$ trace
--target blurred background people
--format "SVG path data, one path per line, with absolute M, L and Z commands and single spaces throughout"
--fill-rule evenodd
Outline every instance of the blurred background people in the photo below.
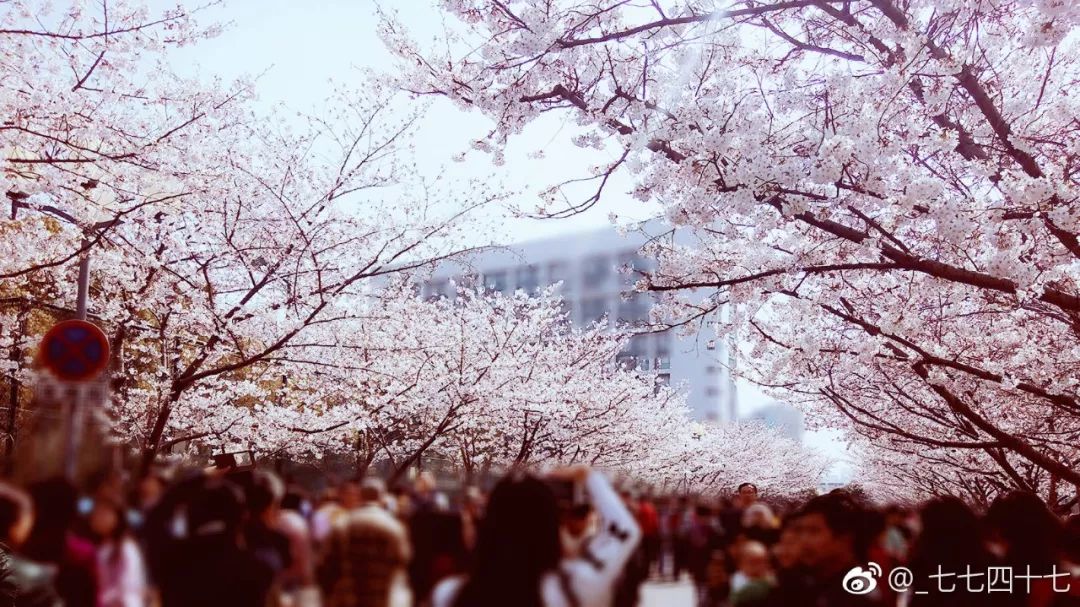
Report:
M 737 568 L 730 582 L 730 605 L 741 607 L 766 604 L 768 598 L 776 584 L 776 578 L 773 571 L 769 551 L 766 545 L 758 541 L 748 540 L 741 545 L 736 556 Z
M 95 547 L 86 539 L 76 534 L 75 527 L 78 520 L 78 492 L 72 484 L 60 477 L 31 484 L 29 488 L 34 504 L 35 518 L 34 527 L 24 547 L 25 555 L 40 562 L 52 563 L 57 566 L 56 588 L 67 607 L 96 607 L 98 597 L 97 578 L 97 559 Z
M 94 501 L 88 516 L 87 525 L 91 541 L 96 545 L 98 593 L 98 607 L 145 607 L 149 597 L 146 568 L 141 550 L 129 532 L 127 512 L 123 504 L 111 496 L 99 495 Z
M 56 567 L 35 561 L 21 552 L 30 535 L 34 522 L 33 504 L 28 494 L 19 488 L 0 482 L 0 540 L 4 544 L 0 548 L 7 578 L 2 585 L 3 593 L 8 595 L 8 604 L 17 607 L 63 607 L 64 603 L 55 587 Z
M 346 515 L 342 521 L 334 527 L 327 541 L 327 548 L 319 574 L 320 584 L 324 591 L 326 607 L 406 607 L 411 603 L 406 578 L 406 568 L 411 551 L 405 526 L 384 508 L 385 488 L 378 479 L 367 479 L 359 489 L 360 506 Z
M 436 587 L 433 597 L 433 607 L 598 607 L 610 605 L 615 585 L 624 566 L 640 542 L 640 531 L 634 518 L 603 475 L 584 468 L 576 468 L 558 473 L 559 478 L 583 486 L 589 501 L 601 521 L 596 535 L 589 540 L 580 558 L 564 558 L 559 537 L 559 510 L 551 487 L 540 478 L 517 471 L 502 479 L 491 492 L 468 575 L 447 580 Z

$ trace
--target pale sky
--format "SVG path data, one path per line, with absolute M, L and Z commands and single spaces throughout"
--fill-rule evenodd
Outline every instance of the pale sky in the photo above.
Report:
M 393 60 L 376 33 L 375 3 L 371 0 L 322 0 L 303 2 L 288 0 L 227 0 L 226 6 L 207 9 L 200 21 L 232 22 L 220 37 L 169 53 L 175 69 L 228 79 L 258 75 L 259 103 L 268 108 L 278 102 L 301 112 L 316 109 L 330 92 L 330 82 L 360 83 L 359 68 L 392 69 Z M 462 178 L 489 178 L 518 194 L 513 201 L 523 209 L 534 210 L 539 201 L 535 193 L 558 180 L 582 176 L 585 169 L 598 161 L 596 150 L 584 151 L 569 143 L 575 127 L 561 121 L 559 116 L 548 116 L 511 141 L 504 166 L 494 166 L 488 155 L 472 150 L 463 162 L 453 162 L 453 157 L 470 149 L 470 142 L 485 136 L 492 124 L 479 114 L 462 112 L 448 102 L 436 100 L 417 130 L 416 162 L 426 170 Z M 492 239 L 503 244 L 609 226 L 608 213 L 617 212 L 620 221 L 640 221 L 658 213 L 658 206 L 634 201 L 628 197 L 618 205 L 610 201 L 571 219 L 539 220 L 516 217 L 509 210 L 491 211 L 498 230 Z M 408 14 L 409 29 L 419 40 L 429 40 L 441 31 L 443 16 L 432 0 L 409 0 L 405 3 L 382 2 L 384 8 L 396 6 Z M 837 431 L 808 432 L 803 442 L 840 461 L 829 474 L 830 480 L 845 480 L 850 473 L 847 452 Z M 773 400 L 743 381 L 738 387 L 740 413 L 745 414 Z M 629 191 L 631 182 L 624 177 L 613 180 L 608 195 Z M 176 3 L 167 0 L 152 0 L 153 6 L 164 9 Z M 545 158 L 537 160 L 528 155 L 539 148 L 545 150 Z

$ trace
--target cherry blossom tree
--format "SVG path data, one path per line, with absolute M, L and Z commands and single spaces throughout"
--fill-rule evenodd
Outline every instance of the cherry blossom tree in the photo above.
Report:
M 317 329 L 275 354 L 275 372 L 288 367 L 289 375 L 270 390 L 252 387 L 262 398 L 254 404 L 239 401 L 208 420 L 224 430 L 208 431 L 213 440 L 239 448 L 255 446 L 265 453 L 301 458 L 337 454 L 353 455 L 359 473 L 384 460 L 395 479 L 428 455 L 458 466 L 464 477 L 523 465 L 542 466 L 588 463 L 634 479 L 679 491 L 713 492 L 750 478 L 777 496 L 815 488 L 829 462 L 773 430 L 753 424 L 718 427 L 690 422 L 682 390 L 657 384 L 656 375 L 621 367 L 614 362 L 630 335 L 599 324 L 579 330 L 571 327 L 552 289 L 531 297 L 520 291 L 510 296 L 462 287 L 454 298 L 422 301 L 401 284 L 393 284 L 353 306 L 364 309 L 363 317 L 328 331 Z
M 407 157 L 414 115 L 392 111 L 394 92 L 370 77 L 362 91 L 335 90 L 319 113 L 294 117 L 255 111 L 248 101 L 253 87 L 181 78 L 166 68 L 165 50 L 214 32 L 197 28 L 190 14 L 178 9 L 155 16 L 143 6 L 106 3 L 87 11 L 79 3 L 53 14 L 38 14 L 29 3 L 13 2 L 0 23 L 0 43 L 5 45 L 0 102 L 5 121 L 0 131 L 4 162 L 3 187 L 11 205 L 0 264 L 7 333 L 21 331 L 17 316 L 30 306 L 71 309 L 76 258 L 92 256 L 91 312 L 110 333 L 116 358 L 113 366 L 114 414 L 120 433 L 138 440 L 146 466 L 166 447 L 252 422 L 249 415 L 225 404 L 260 399 L 283 372 L 272 364 L 278 353 L 316 327 L 348 322 L 361 311 L 346 304 L 372 289 L 382 277 L 429 265 L 465 248 L 459 237 L 474 210 L 499 197 L 481 184 L 445 184 L 417 174 Z M 31 354 L 24 341 L 12 346 L 10 378 L 25 383 L 27 366 L 16 359 Z
M 397 477 L 427 454 L 438 455 L 460 466 L 467 477 L 479 471 L 529 464 L 585 462 L 616 468 L 645 457 L 687 421 L 683 394 L 656 383 L 656 377 L 617 367 L 614 359 L 629 337 L 600 325 L 584 329 L 571 329 L 557 297 L 549 290 L 533 298 L 522 292 L 509 296 L 462 288 L 455 298 L 423 301 L 402 285 L 392 285 L 372 296 L 349 332 L 339 328 L 285 348 L 279 360 L 298 368 L 289 378 L 289 394 L 283 400 L 262 403 L 256 407 L 262 429 L 278 436 L 274 439 L 260 438 L 260 445 L 281 445 L 295 455 L 352 452 L 361 471 L 377 460 L 387 460 Z
M 401 86 L 417 95 L 441 95 L 493 118 L 494 131 L 472 147 L 499 153 L 512 137 L 543 114 L 561 113 L 578 125 L 577 145 L 596 149 L 598 163 L 587 176 L 547 188 L 539 213 L 564 217 L 605 201 L 614 174 L 633 178 L 632 197 L 659 203 L 671 227 L 690 236 L 680 241 L 659 233 L 649 248 L 660 264 L 639 286 L 665 295 L 665 309 L 676 324 L 691 324 L 723 306 L 730 311 L 718 328 L 743 344 L 741 373 L 804 403 L 823 424 L 838 425 L 917 462 L 903 469 L 924 480 L 931 466 L 953 478 L 976 474 L 997 489 L 1022 487 L 1052 498 L 1058 486 L 1079 483 L 1080 402 L 1077 393 L 1080 322 L 1080 217 L 1077 197 L 1078 107 L 1074 90 L 1079 76 L 1076 28 L 1080 8 L 1068 2 L 869 0 L 620 2 L 458 0 L 442 4 L 459 22 L 431 49 L 412 42 L 404 20 L 388 13 L 382 26 L 386 44 L 403 58 Z

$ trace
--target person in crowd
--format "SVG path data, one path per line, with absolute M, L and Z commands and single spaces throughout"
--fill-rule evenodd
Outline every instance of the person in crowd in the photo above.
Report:
M 777 542 L 771 548 L 772 559 L 775 564 L 778 578 L 783 577 L 793 572 L 798 568 L 801 554 L 800 538 L 794 524 L 797 514 L 789 514 L 781 523 Z
M 312 523 L 313 536 L 315 537 L 317 544 L 321 546 L 337 524 L 346 517 L 348 513 L 360 506 L 361 502 L 359 481 L 354 479 L 347 479 L 335 487 L 329 488 L 324 492 L 322 501 L 313 516 Z
M 640 601 L 641 589 L 649 574 L 649 567 L 648 556 L 643 540 L 641 541 L 625 565 L 616 586 L 614 598 L 612 603 L 613 607 L 637 607 Z M 641 503 L 628 492 L 623 492 L 621 497 L 625 506 L 638 523 L 640 530 L 641 520 L 639 509 Z
M 287 536 L 278 530 L 281 500 L 284 496 L 285 486 L 277 474 L 264 470 L 257 470 L 252 473 L 250 481 L 246 487 L 247 520 L 244 531 L 244 541 L 247 549 L 270 568 L 279 582 L 282 575 L 291 564 L 290 542 Z
M 485 498 L 481 490 L 475 486 L 467 486 L 462 493 L 461 514 L 464 544 L 466 551 L 471 552 L 475 547 L 479 522 L 483 517 Z M 396 500 L 388 499 L 388 503 L 392 503 L 396 511 Z
M 0 554 L 5 562 L 4 571 L 6 575 L 5 583 L 0 584 L 0 605 L 15 607 L 63 607 L 64 603 L 55 586 L 55 568 L 35 561 L 25 556 L 22 551 L 34 525 L 34 511 L 31 499 L 23 490 L 0 481 Z
M 125 476 L 122 472 L 109 468 L 98 471 L 90 478 L 84 495 L 77 500 L 78 513 L 83 516 L 88 516 L 95 502 L 102 499 L 116 503 L 122 503 L 124 498 L 124 490 Z
M 338 491 L 336 487 L 331 486 L 324 489 L 321 494 L 317 506 L 311 516 L 311 524 L 312 536 L 317 547 L 321 547 L 330 533 L 334 525 L 346 512 L 338 500 Z
M 1034 574 L 1044 576 L 1068 571 L 1065 549 L 1066 534 L 1064 524 L 1046 505 L 1042 500 L 1032 493 L 1023 491 L 1014 491 L 995 498 L 988 511 L 985 520 L 991 544 L 997 551 L 1003 565 L 1012 569 L 1014 573 L 1030 571 Z M 1011 605 L 1022 605 L 1026 607 L 1048 607 L 1061 604 L 1080 604 L 1080 584 L 1076 579 L 1072 580 L 1070 593 L 1055 592 L 1055 585 L 1063 588 L 1069 580 L 1043 577 L 1030 581 L 1030 588 L 1025 585 L 1023 594 L 1013 593 Z
M 642 534 L 642 545 L 647 571 L 651 574 L 654 567 L 659 574 L 658 562 L 660 558 L 662 546 L 659 515 L 653 500 L 646 494 L 642 494 L 638 501 L 636 515 Z
M 142 541 L 142 528 L 145 522 L 145 514 L 153 508 L 164 493 L 168 485 L 166 478 L 158 472 L 152 471 L 140 477 L 130 495 L 130 507 L 127 514 L 128 523 Z
M 467 565 L 466 531 L 463 524 L 463 518 L 458 514 L 449 512 L 443 506 L 434 475 L 426 471 L 419 474 L 414 483 L 408 521 L 408 532 L 412 541 L 413 557 L 409 564 L 409 584 L 414 597 L 420 600 L 430 595 L 434 587 L 444 578 L 462 573 Z
M 243 490 L 224 477 L 224 470 L 193 475 L 170 488 L 147 518 L 148 530 L 152 538 L 150 563 L 154 578 L 159 587 L 162 607 L 265 607 L 274 582 L 274 570 L 245 547 L 243 540 L 245 509 Z
M 35 519 L 34 527 L 24 547 L 24 555 L 40 562 L 55 564 L 58 568 L 56 587 L 67 607 L 96 607 L 98 595 L 96 575 L 97 569 L 96 549 L 91 542 L 75 534 L 75 527 L 78 522 L 78 492 L 69 482 L 61 478 L 55 478 L 32 484 L 28 487 L 34 503 Z
M 768 604 L 775 606 L 804 605 L 808 607 L 859 607 L 885 605 L 879 588 L 865 594 L 851 593 L 844 585 L 846 575 L 856 566 L 866 566 L 866 556 L 872 540 L 880 530 L 874 527 L 879 522 L 871 516 L 862 505 L 844 493 L 830 493 L 812 499 L 804 505 L 792 522 L 793 530 L 798 538 L 800 565 L 805 568 L 806 576 L 792 576 L 782 580 L 781 585 L 769 596 Z
M 699 504 L 695 507 L 687 539 L 687 566 L 696 589 L 699 605 L 705 607 L 715 603 L 721 598 L 727 595 L 727 581 L 726 576 L 722 579 L 715 574 L 720 567 L 726 572 L 729 568 L 724 548 L 724 539 L 718 516 L 709 505 Z
M 769 506 L 761 502 L 754 502 L 744 510 L 740 523 L 740 536 L 746 540 L 759 542 L 768 547 L 777 542 L 779 535 L 779 522 Z
M 938 497 L 924 504 L 919 515 L 922 532 L 912 549 L 907 566 L 914 573 L 914 583 L 909 603 L 910 607 L 932 607 L 954 605 L 959 607 L 991 604 L 997 595 L 985 592 L 985 583 L 976 578 L 973 584 L 957 583 L 957 579 L 943 579 L 943 585 L 950 592 L 941 592 L 937 578 L 929 577 L 944 572 L 960 574 L 967 572 L 985 572 L 995 561 L 984 544 L 979 518 L 964 502 L 954 497 Z
M 280 583 L 284 598 L 285 607 L 308 607 L 318 604 L 318 589 L 315 583 L 315 556 L 311 529 L 304 514 L 307 501 L 303 491 L 291 486 L 283 497 L 275 528 L 288 539 L 290 565 L 280 574 Z
M 394 502 L 393 514 L 401 520 L 406 521 L 410 519 L 413 513 L 413 505 L 412 498 L 408 489 L 405 485 L 399 483 L 392 487 L 388 496 L 388 500 Z
M 729 541 L 733 541 L 738 537 L 741 530 L 744 511 L 758 501 L 758 490 L 755 484 L 748 482 L 739 484 L 729 507 L 721 509 L 720 522 L 724 532 Z
M 894 562 L 902 562 L 908 560 L 914 533 L 909 524 L 912 514 L 909 509 L 896 505 L 890 505 L 884 510 L 885 528 L 881 543 L 882 548 Z
M 426 470 L 419 473 L 413 483 L 412 500 L 412 509 L 414 512 L 437 509 L 437 482 L 435 476 L 429 471 Z
M 385 488 L 378 479 L 364 480 L 360 493 L 361 506 L 351 512 L 332 532 L 328 540 L 326 553 L 318 574 L 320 585 L 325 591 L 325 607 L 391 607 L 406 606 L 410 603 L 405 574 L 410 555 L 410 548 L 405 526 L 384 508 Z
M 432 607 L 597 607 L 610 605 L 617 578 L 639 543 L 641 534 L 636 521 L 602 474 L 580 467 L 559 472 L 555 476 L 584 485 L 590 503 L 600 519 L 597 533 L 584 548 L 582 557 L 564 559 L 559 537 L 559 514 L 556 500 L 548 484 L 527 473 L 515 472 L 502 479 L 492 491 L 480 529 L 477 546 L 468 575 L 443 581 L 434 591 Z
M 145 607 L 149 593 L 144 560 L 140 549 L 134 539 L 130 536 L 125 507 L 111 496 L 99 494 L 95 499 L 87 521 L 90 537 L 97 547 L 98 607 Z
M 689 535 L 693 522 L 693 508 L 688 498 L 684 496 L 679 498 L 675 507 L 670 514 L 669 520 L 672 536 L 672 542 L 673 570 L 672 581 L 680 580 L 683 572 L 688 570 L 689 558 Z
M 776 585 L 776 579 L 771 566 L 769 550 L 765 544 L 755 540 L 748 540 L 741 545 L 736 556 L 737 568 L 730 582 L 730 605 L 737 606 L 762 605 L 766 603 L 768 596 Z
M 674 579 L 674 530 L 672 525 L 675 503 L 672 498 L 666 497 L 657 502 L 660 542 L 660 554 L 658 558 L 657 575 L 660 580 L 670 581 Z

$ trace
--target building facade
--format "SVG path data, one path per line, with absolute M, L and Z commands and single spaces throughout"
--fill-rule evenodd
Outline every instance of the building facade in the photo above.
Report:
M 520 290 L 532 293 L 557 284 L 568 316 L 574 325 L 582 327 L 605 317 L 611 325 L 643 327 L 642 333 L 635 335 L 619 358 L 621 364 L 635 366 L 644 372 L 657 373 L 659 379 L 686 390 L 692 415 L 700 421 L 735 421 L 737 408 L 735 387 L 730 374 L 727 344 L 707 328 L 694 335 L 680 336 L 673 331 L 645 332 L 653 302 L 652 294 L 633 293 L 634 270 L 648 270 L 652 262 L 638 254 L 647 237 L 637 233 L 622 235 L 612 228 L 533 241 L 487 250 L 468 259 L 441 264 L 419 288 L 424 297 L 454 297 L 455 284 L 482 284 L 488 289 L 508 294 Z

